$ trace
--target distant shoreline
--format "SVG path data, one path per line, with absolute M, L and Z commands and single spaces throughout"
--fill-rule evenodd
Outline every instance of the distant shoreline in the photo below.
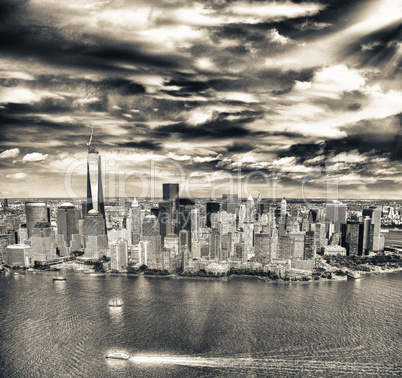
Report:
M 270 284 L 276 283 L 281 284 L 301 283 L 305 284 L 309 283 L 330 282 L 342 282 L 348 280 L 347 276 L 339 276 L 332 273 L 332 278 L 325 278 L 320 276 L 319 279 L 310 279 L 306 280 L 298 279 L 286 279 L 282 278 L 274 279 L 269 279 L 269 277 L 264 276 L 241 274 L 234 274 L 227 276 L 218 277 L 210 276 L 192 276 L 180 275 L 175 273 L 169 274 L 151 274 L 119 272 L 109 272 L 101 273 L 98 275 L 90 275 L 79 271 L 73 270 L 73 274 L 78 274 L 83 276 L 94 277 L 119 276 L 152 278 L 162 278 L 176 280 L 210 281 L 218 281 L 227 282 L 238 278 L 242 279 L 246 278 L 264 282 Z M 19 269 L 9 269 L 0 271 L 0 273 L 19 273 L 23 272 L 28 274 L 31 273 L 35 274 L 40 273 L 50 275 L 54 275 L 56 271 L 41 270 L 37 269 L 31 271 L 21 268 Z M 402 271 L 402 267 L 397 268 L 383 269 L 376 271 L 360 271 L 362 276 L 375 274 L 376 275 L 387 273 L 397 273 Z

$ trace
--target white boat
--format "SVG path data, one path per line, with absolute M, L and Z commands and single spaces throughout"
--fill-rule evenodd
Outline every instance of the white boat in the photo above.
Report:
M 123 305 L 123 301 L 122 303 L 121 299 L 117 298 L 114 298 L 110 300 L 108 305 L 111 307 L 121 307 Z
M 348 271 L 347 274 L 347 276 L 353 279 L 360 279 L 362 276 L 360 272 L 356 271 Z
M 130 355 L 124 352 L 111 352 L 105 357 L 108 358 L 117 359 L 128 360 L 130 357 Z
M 61 275 L 59 275 L 55 277 L 54 276 L 53 281 L 65 281 L 66 279 L 66 277 Z
M 66 269 L 64 268 L 62 268 L 58 273 L 54 273 L 57 275 L 53 278 L 53 281 L 66 281 L 66 278 L 65 273 Z

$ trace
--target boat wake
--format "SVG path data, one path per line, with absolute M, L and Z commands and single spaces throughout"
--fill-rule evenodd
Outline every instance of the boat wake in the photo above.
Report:
M 274 358 L 247 358 L 243 357 L 237 358 L 229 357 L 215 358 L 201 357 L 179 356 L 155 355 L 132 355 L 129 360 L 137 364 L 174 365 L 178 365 L 192 367 L 241 369 L 250 369 L 265 370 L 294 373 L 301 372 L 311 373 L 328 372 L 332 372 L 361 375 L 374 375 L 379 373 L 383 374 L 396 375 L 402 374 L 402 366 L 382 365 L 371 363 L 357 363 L 341 361 L 334 361 L 311 359 L 312 360 L 300 359 Z

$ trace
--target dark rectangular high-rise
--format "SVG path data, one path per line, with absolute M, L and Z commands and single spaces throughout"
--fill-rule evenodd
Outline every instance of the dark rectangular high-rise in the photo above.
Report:
M 177 204 L 178 206 L 179 194 L 179 184 L 177 183 L 164 183 L 163 186 L 163 201 L 175 201 Z
M 64 203 L 58 208 L 57 217 L 57 233 L 64 236 L 64 240 L 67 246 L 69 246 L 73 238 L 73 235 L 79 235 L 79 212 L 72 204 L 68 203 Z
M 316 254 L 315 231 L 308 231 L 305 233 L 304 240 L 304 260 L 310 260 L 314 258 Z
M 223 211 L 227 211 L 229 213 L 236 214 L 238 207 L 238 202 L 239 202 L 237 194 L 223 194 L 222 197 L 222 209 Z
M 341 231 L 341 224 L 346 224 L 347 216 L 347 206 L 344 204 L 335 202 L 333 203 L 327 203 L 326 208 L 326 219 L 334 223 L 335 233 L 340 233 Z
M 179 206 L 179 183 L 163 183 L 163 198 L 164 206 L 166 213 L 161 213 L 160 215 L 166 216 L 171 226 L 166 226 L 167 229 L 171 228 L 171 232 L 178 234 L 179 230 L 178 216 Z
M 206 226 L 210 228 L 211 228 L 211 214 L 219 212 L 220 208 L 220 203 L 218 202 L 207 202 L 206 207 Z
M 344 232 L 343 239 L 344 247 L 346 248 L 348 256 L 355 256 L 362 255 L 363 251 L 363 246 L 364 224 L 360 222 L 347 221 L 347 226 L 343 226 L 343 234 Z
M 37 222 L 50 222 L 50 213 L 48 208 L 46 202 L 25 202 L 26 221 L 28 234 L 29 239 L 32 235 L 32 231 L 34 226 Z

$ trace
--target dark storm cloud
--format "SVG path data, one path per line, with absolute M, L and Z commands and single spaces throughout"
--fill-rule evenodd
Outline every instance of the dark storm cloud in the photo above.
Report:
M 178 60 L 171 56 L 167 56 L 165 57 L 161 54 L 156 55 L 146 54 L 139 49 L 130 44 L 119 44 L 122 46 L 116 46 L 117 41 L 109 40 L 111 41 L 99 41 L 98 45 L 92 46 L 84 50 L 82 56 L 84 57 L 93 57 L 102 61 L 113 63 L 114 62 L 125 62 L 133 64 L 140 64 L 146 67 L 151 66 L 162 68 L 179 68 Z M 116 65 L 110 68 L 116 69 Z
M 299 81 L 306 82 L 311 81 L 314 75 L 314 69 L 303 69 L 299 71 L 293 70 L 289 70 L 285 71 L 280 69 L 267 69 L 263 71 L 259 75 L 259 80 L 269 80 L 270 83 L 275 83 L 279 85 L 284 85 L 290 82 Z
M 0 114 L 1 134 L 0 141 L 17 142 L 22 139 L 27 140 L 31 143 L 36 141 L 41 142 L 49 140 L 58 140 L 62 135 L 69 134 L 71 136 L 84 130 L 85 126 L 81 123 L 53 122 L 30 113 L 31 107 L 25 104 L 7 104 L 5 109 L 0 109 Z
M 189 139 L 204 138 L 213 140 L 214 139 L 225 139 L 248 136 L 253 133 L 245 127 L 233 125 L 231 121 L 223 120 L 219 121 L 212 121 L 199 126 L 190 126 L 184 123 L 158 127 L 153 130 L 154 136 L 165 137 L 169 137 L 173 134 L 177 134 L 183 139 Z
M 181 80 L 177 80 L 173 79 L 171 80 L 164 85 L 167 86 L 176 86 L 181 87 L 180 91 L 189 92 L 193 93 L 194 92 L 200 92 L 205 90 L 209 88 L 210 87 L 208 83 L 206 82 L 199 81 Z
M 24 5 L 27 3 L 27 0 L 2 0 L 0 3 L 0 22 L 6 22 L 13 16 L 18 12 L 23 10 Z
M 53 75 L 38 75 L 34 81 L 27 81 L 23 84 L 30 88 L 49 89 L 56 91 L 61 91 L 66 92 L 74 88 L 78 89 L 78 92 L 90 93 L 94 93 L 98 91 L 102 93 L 105 91 L 117 90 L 122 95 L 131 95 L 142 94 L 146 91 L 144 86 L 140 84 L 124 78 L 116 76 L 100 80 L 92 80 L 82 77 L 72 77 L 65 75 Z
M 44 114 L 56 114 L 69 113 L 76 110 L 83 111 L 82 110 L 100 112 L 108 110 L 108 97 L 117 94 L 124 97 L 142 95 L 147 91 L 144 86 L 135 82 L 121 78 L 113 78 L 96 81 L 85 79 L 75 78 L 71 78 L 63 76 L 59 77 L 52 75 L 47 76 L 41 75 L 35 80 L 23 82 L 25 88 L 31 88 L 35 90 L 50 90 L 56 93 L 62 93 L 62 95 L 53 96 L 52 94 L 42 96 L 38 101 L 30 103 L 9 103 L 4 105 L 6 113 L 10 115 L 14 114 L 18 115 L 39 113 Z M 139 121 L 144 119 L 138 114 L 133 113 L 132 117 Z M 72 87 L 76 89 L 75 93 L 68 94 Z M 88 96 L 85 98 L 80 98 L 76 96 Z
M 277 68 L 273 69 L 267 67 L 266 69 L 262 70 L 255 77 L 243 76 L 245 77 L 235 76 L 230 79 L 224 78 L 214 78 L 208 81 L 208 85 L 212 88 L 218 91 L 238 90 L 245 91 L 250 91 L 256 88 L 263 88 L 267 91 L 271 91 L 275 94 L 285 94 L 292 90 L 296 81 L 307 82 L 311 81 L 314 75 L 314 69 L 301 69 L 300 71 L 292 70 L 284 70 Z
M 168 137 L 174 134 L 184 139 L 195 139 L 199 138 L 210 139 L 226 139 L 250 136 L 250 137 L 255 136 L 256 137 L 266 134 L 262 132 L 251 131 L 246 125 L 260 118 L 264 114 L 260 111 L 253 111 L 249 110 L 236 113 L 226 113 L 226 112 L 214 114 L 213 119 L 200 125 L 194 126 L 184 123 L 180 123 L 164 126 L 157 127 L 151 131 L 156 137 Z M 234 115 L 236 119 L 230 119 Z
M 31 103 L 9 103 L 2 105 L 5 107 L 4 112 L 0 112 L 0 113 L 12 116 L 13 114 L 21 116 L 25 114 L 31 116 L 36 113 L 45 114 L 68 114 L 76 109 L 91 111 L 104 111 L 107 100 L 102 94 L 102 98 L 94 100 L 88 103 L 77 103 L 73 97 L 42 97 L 39 101 Z
M 330 139 L 325 142 L 324 149 L 324 153 L 328 155 L 334 152 L 344 152 L 355 149 L 361 153 L 368 153 L 374 156 L 383 156 L 387 157 L 392 161 L 402 161 L 402 113 L 385 119 L 379 119 L 362 121 L 354 125 L 347 127 L 348 132 L 348 136 L 342 139 Z
M 318 143 L 306 143 L 294 144 L 288 149 L 279 153 L 278 157 L 296 157 L 299 163 L 303 163 L 306 160 L 322 155 L 326 157 L 335 156 L 343 152 L 349 152 L 355 150 L 361 154 L 365 153 L 374 157 L 378 156 L 385 157 L 393 161 L 402 161 L 402 113 L 385 119 L 364 120 L 352 125 L 345 126 L 341 129 L 349 134 L 342 138 L 329 139 Z M 364 167 L 356 164 L 354 168 L 358 170 Z
M 107 90 L 110 89 L 117 89 L 119 94 L 123 96 L 135 95 L 139 94 L 143 94 L 147 91 L 143 85 L 125 79 L 119 78 L 115 78 L 113 79 L 108 79 L 104 80 L 99 83 L 101 89 Z
M 304 34 L 304 37 L 313 33 L 323 35 L 327 33 L 342 29 L 350 25 L 351 21 L 355 18 L 363 17 L 362 10 L 367 3 L 367 0 L 356 0 L 352 1 L 344 0 L 314 0 L 308 2 L 313 2 L 318 3 L 324 6 L 322 10 L 314 15 L 307 17 L 303 17 L 296 19 L 284 20 L 278 25 L 286 25 L 291 31 L 291 28 L 295 28 L 294 33 L 291 33 L 292 38 L 297 38 L 298 36 L 303 36 L 303 27 L 299 26 L 304 24 L 302 23 L 307 21 L 311 24 L 330 24 L 330 27 L 321 29 L 318 27 L 305 27 L 306 34 Z M 303 0 L 293 0 L 294 3 L 303 3 Z M 277 27 L 282 30 L 280 26 Z
M 322 144 L 308 143 L 300 143 L 291 145 L 288 150 L 280 152 L 278 155 L 280 157 L 286 157 L 290 156 L 298 158 L 298 161 L 302 163 L 306 160 L 317 156 L 322 148 Z
M 159 151 L 163 149 L 163 147 L 161 143 L 160 142 L 156 142 L 145 140 L 142 141 L 133 141 L 124 143 L 120 143 L 119 142 L 118 147 L 127 148 L 141 149 L 153 151 Z
M 324 97 L 316 98 L 311 102 L 322 107 L 323 105 L 329 111 L 356 111 L 361 109 L 363 105 L 369 104 L 370 99 L 368 94 L 358 90 L 352 91 L 346 91 L 339 95 L 339 98 L 334 98 Z
M 43 113 L 47 114 L 58 113 L 66 113 L 71 111 L 72 107 L 72 98 L 63 98 L 45 97 L 34 103 L 28 104 L 23 104 L 11 103 L 5 104 L 6 109 L 8 114 L 22 114 Z
M 248 152 L 253 150 L 257 147 L 246 143 L 235 143 L 227 147 L 227 152 L 232 153 L 239 153 Z
M 4 56 L 23 58 L 34 58 L 39 61 L 59 67 L 76 67 L 118 72 L 128 71 L 129 69 L 116 65 L 118 63 L 136 64 L 147 67 L 172 68 L 178 67 L 177 56 L 163 56 L 163 54 L 152 54 L 143 52 L 143 46 L 125 43 L 117 40 L 109 39 L 105 36 L 101 38 L 87 35 L 76 35 L 76 38 L 66 38 L 57 27 L 33 25 L 24 25 L 0 23 L 0 48 Z
M 343 0 L 319 0 L 317 1 L 307 1 L 310 3 L 317 3 L 323 6 L 322 10 L 312 15 L 261 22 L 256 24 L 252 24 L 242 23 L 225 25 L 219 28 L 213 29 L 213 37 L 219 39 L 223 38 L 237 40 L 244 42 L 251 42 L 254 48 L 267 43 L 267 30 L 276 29 L 280 35 L 296 41 L 308 41 L 318 37 L 322 37 L 327 34 L 335 32 L 348 26 L 352 17 L 358 17 L 361 12 L 362 5 L 368 2 L 365 0 L 347 1 Z M 302 4 L 304 0 L 294 0 L 293 3 L 298 4 Z
M 212 37 L 214 37 L 218 40 L 222 38 L 237 40 L 253 40 L 258 39 L 256 40 L 261 41 L 265 39 L 261 32 L 255 33 L 249 30 L 249 28 L 242 24 L 229 24 L 211 31 L 213 32 Z

